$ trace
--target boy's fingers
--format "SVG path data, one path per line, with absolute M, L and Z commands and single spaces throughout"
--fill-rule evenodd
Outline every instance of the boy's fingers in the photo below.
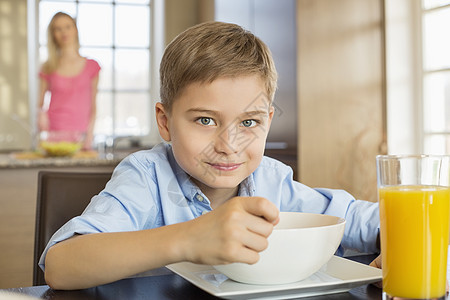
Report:
M 248 249 L 258 252 L 260 252 L 266 249 L 268 245 L 268 242 L 266 238 L 260 235 L 249 232 L 248 232 L 244 238 L 244 244 L 243 246 Z
M 381 256 L 380 254 L 377 258 L 372 261 L 369 265 L 373 267 L 380 268 L 382 268 L 381 263 L 382 259 L 381 261 Z M 382 288 L 382 281 L 378 281 L 378 282 L 373 283 L 373 285 L 379 288 Z
M 245 210 L 249 213 L 263 218 L 269 222 L 273 224 L 278 222 L 279 215 L 279 211 L 277 207 L 273 203 L 266 199 L 261 197 L 250 197 L 241 201 L 241 202 Z
M 372 285 L 377 287 L 378 288 L 382 288 L 382 281 L 380 281 L 372 283 Z
M 381 255 L 380 255 L 372 261 L 369 265 L 373 267 L 380 268 L 382 268 L 381 257 Z
M 382 268 L 382 262 L 381 264 L 382 259 L 380 254 L 377 258 L 372 261 L 369 265 L 373 267 L 380 268 Z M 373 283 L 373 285 L 378 286 L 376 287 L 382 288 L 382 281 L 378 281 L 380 282 Z M 449 284 L 447 280 L 446 282 L 446 288 L 447 294 L 449 291 Z
M 260 217 L 255 216 L 251 216 L 249 219 L 248 217 L 245 225 L 248 230 L 264 237 L 267 237 L 272 233 L 274 225 L 273 224 L 268 222 L 264 219 Z
M 236 262 L 251 264 L 257 263 L 259 259 L 259 255 L 258 252 L 255 251 L 248 248 L 243 247 L 240 252 L 240 254 L 237 258 Z

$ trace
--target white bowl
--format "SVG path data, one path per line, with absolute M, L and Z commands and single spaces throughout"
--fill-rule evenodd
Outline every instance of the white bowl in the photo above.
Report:
M 303 280 L 316 272 L 331 259 L 338 247 L 343 237 L 345 225 L 345 219 L 333 216 L 318 214 L 290 212 L 280 212 L 280 222 L 279 222 L 268 239 L 269 244 L 268 248 L 261 252 L 259 261 L 252 265 L 241 263 L 235 263 L 224 265 L 217 265 L 213 267 L 234 281 L 250 284 L 285 284 Z

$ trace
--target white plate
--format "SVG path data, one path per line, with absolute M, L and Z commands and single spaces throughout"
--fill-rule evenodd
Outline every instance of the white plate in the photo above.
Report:
M 361 285 L 376 282 L 381 280 L 381 270 L 373 267 L 336 256 L 333 256 L 327 264 L 323 266 L 320 270 L 305 280 L 289 284 L 277 285 L 252 285 L 235 282 L 208 265 L 200 265 L 187 262 L 178 263 L 166 266 L 172 271 L 203 290 L 217 297 L 228 299 L 285 299 L 297 297 L 306 297 L 318 295 L 344 292 Z

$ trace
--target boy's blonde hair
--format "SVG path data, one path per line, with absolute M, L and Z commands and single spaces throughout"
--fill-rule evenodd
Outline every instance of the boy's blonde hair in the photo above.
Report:
M 277 74 L 270 50 L 262 41 L 250 32 L 235 24 L 219 22 L 208 22 L 191 27 L 180 34 L 167 46 L 160 65 L 160 94 L 161 100 L 167 111 L 170 112 L 174 101 L 187 85 L 194 82 L 209 83 L 220 77 L 230 77 L 246 75 L 259 75 L 265 84 L 265 92 L 271 102 L 277 86 Z

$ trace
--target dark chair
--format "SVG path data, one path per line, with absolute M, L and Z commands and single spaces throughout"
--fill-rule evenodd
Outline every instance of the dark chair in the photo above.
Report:
M 44 274 L 38 265 L 39 259 L 48 242 L 53 234 L 63 225 L 72 218 L 82 213 L 93 196 L 99 193 L 105 186 L 112 174 L 111 172 L 70 172 L 48 171 L 40 171 L 38 175 L 38 185 L 35 236 L 34 253 L 33 285 L 45 285 Z

